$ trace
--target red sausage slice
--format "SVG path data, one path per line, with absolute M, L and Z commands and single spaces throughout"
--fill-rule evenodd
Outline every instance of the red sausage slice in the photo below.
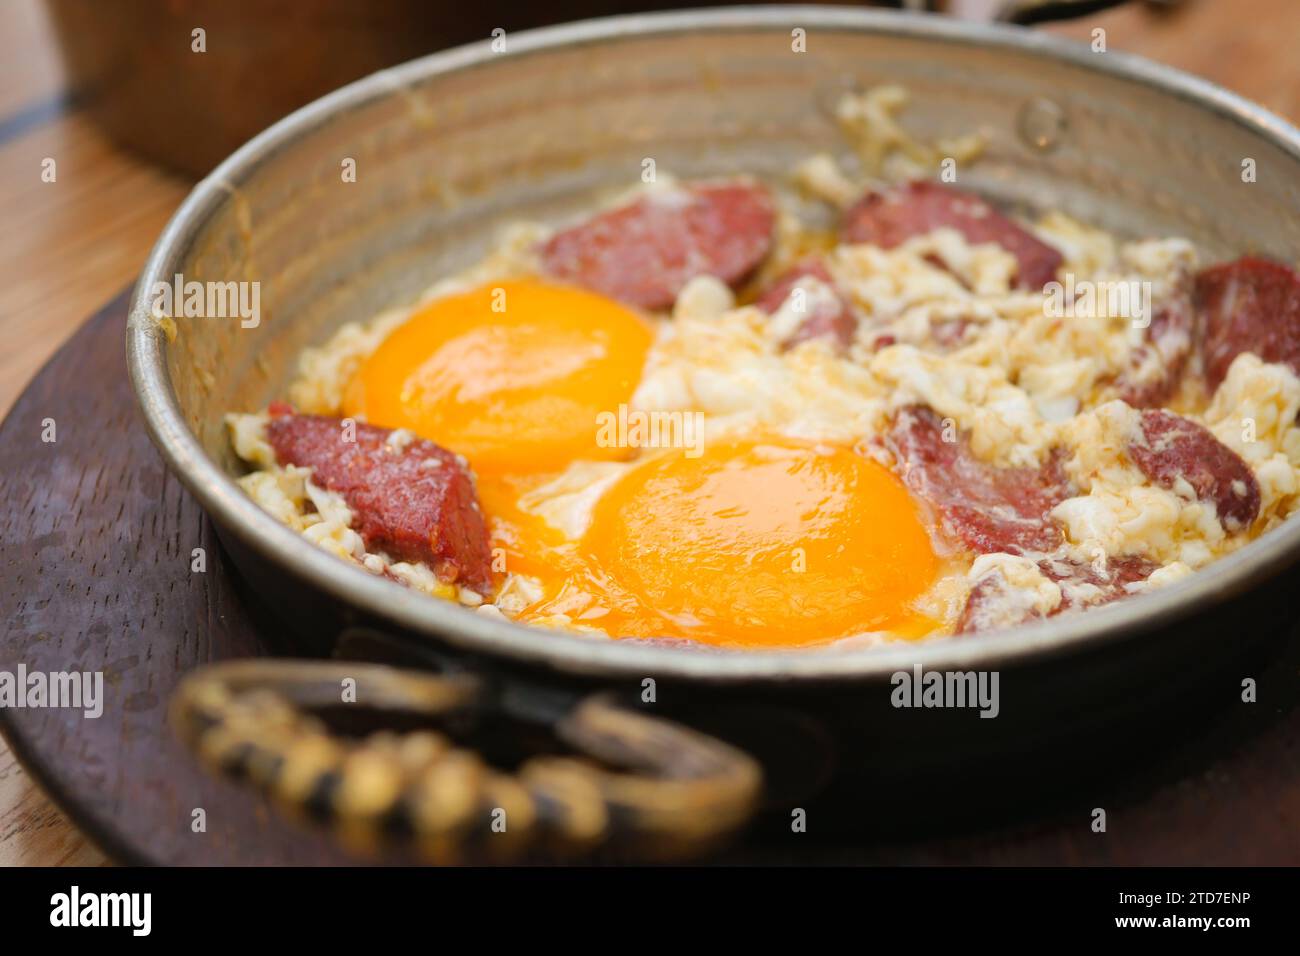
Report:
M 801 342 L 827 336 L 838 350 L 843 350 L 850 345 L 856 332 L 857 320 L 848 302 L 835 286 L 834 281 L 823 261 L 814 257 L 799 262 L 784 272 L 758 298 L 756 305 L 768 314 L 776 313 L 803 279 L 812 277 L 835 292 L 834 300 L 819 298 L 799 327 L 785 343 L 787 349 Z
M 1119 382 L 1119 395 L 1126 403 L 1135 408 L 1152 408 L 1161 406 L 1172 397 L 1183 377 L 1194 348 L 1195 312 L 1190 297 L 1184 290 L 1178 290 L 1156 310 L 1146 331 L 1146 340 L 1134 353 L 1132 367 Z M 1155 374 L 1139 377 L 1139 371 L 1153 356 L 1155 360 Z
M 1127 585 L 1146 580 L 1159 566 L 1145 557 L 1130 555 L 1108 559 L 1101 568 L 1092 563 L 1081 563 L 1071 559 L 1047 558 L 1039 562 L 1040 569 L 1046 577 L 1062 585 L 1062 602 L 1054 613 L 1060 613 L 1075 606 L 1088 607 L 1109 603 L 1128 594 Z M 1075 586 L 1090 585 L 1097 591 L 1076 591 Z
M 1263 258 L 1248 256 L 1204 269 L 1196 278 L 1195 293 L 1203 330 L 1202 350 L 1206 380 L 1212 391 L 1222 382 L 1233 360 L 1242 352 L 1252 352 L 1267 362 L 1285 363 L 1300 375 L 1300 276 L 1289 267 Z
M 383 552 L 398 560 L 425 562 L 443 582 L 462 584 L 486 597 L 492 593 L 489 539 L 469 470 L 462 458 L 429 441 L 415 438 L 404 445 L 388 442 L 392 430 L 361 423 L 355 424 L 355 441 L 346 441 L 342 420 L 323 416 L 287 414 L 277 405 L 267 427 L 268 439 L 279 463 L 313 468 L 312 482 L 341 495 L 353 512 L 354 527 L 370 549 Z
M 1147 409 L 1141 413 L 1140 432 L 1128 446 L 1128 455 L 1142 472 L 1153 482 L 1165 488 L 1173 488 L 1179 479 L 1185 479 L 1200 500 L 1212 502 L 1225 529 L 1235 531 L 1248 528 L 1258 515 L 1261 501 L 1259 486 L 1250 468 L 1237 454 L 1221 442 L 1204 426 L 1167 411 Z
M 539 250 L 545 273 L 644 309 L 663 309 L 672 305 L 682 287 L 692 278 L 707 274 L 736 286 L 754 270 L 769 252 L 776 215 L 770 196 L 760 184 L 743 182 L 701 184 L 646 194 L 632 202 L 597 215 L 580 224 L 555 234 Z
M 1058 251 L 1000 213 L 981 198 L 929 181 L 918 180 L 867 195 L 846 212 L 841 228 L 842 240 L 852 243 L 868 243 L 885 248 L 894 248 L 909 239 L 945 227 L 956 229 L 972 244 L 996 243 L 1014 256 L 1018 262 L 1017 286 L 1026 289 L 1038 289 L 1052 280 L 1063 259 Z
M 1017 625 L 1042 618 L 1042 614 L 1036 608 L 1029 606 L 1023 595 L 1018 595 L 1000 572 L 994 571 L 982 577 L 971 587 L 954 630 L 955 635 L 990 631 Z
M 909 488 L 939 511 L 946 530 L 967 547 L 979 553 L 1005 552 L 1014 554 L 1051 551 L 1063 541 L 1062 532 L 1047 513 L 1073 492 L 1061 466 L 1060 454 L 1053 453 L 1039 468 L 1000 468 L 975 458 L 964 435 L 954 435 L 955 441 L 944 441 L 943 422 L 933 410 L 924 406 L 910 406 L 897 411 L 886 441 Z
M 1062 602 L 1046 616 L 1054 616 L 1074 608 L 1097 607 L 1128 595 L 1127 585 L 1145 580 L 1159 565 L 1137 555 L 1110 559 L 1102 569 L 1066 558 L 1047 558 L 1038 562 L 1039 568 L 1046 577 L 1062 585 Z M 1024 623 L 1044 616 L 1017 596 L 1000 573 L 994 572 L 978 580 L 970 591 L 955 630 L 958 634 L 989 630 Z

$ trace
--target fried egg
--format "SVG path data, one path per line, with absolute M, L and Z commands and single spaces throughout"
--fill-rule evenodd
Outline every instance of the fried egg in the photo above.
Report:
M 922 635 L 938 623 L 913 610 L 916 598 L 932 584 L 938 564 L 926 526 L 901 481 L 881 465 L 850 448 L 773 435 L 729 437 L 700 449 L 652 450 L 609 446 L 598 441 L 598 417 L 632 401 L 656 333 L 651 320 L 599 294 L 535 279 L 490 284 L 436 301 L 414 314 L 366 358 L 344 391 L 343 413 L 386 427 L 402 428 L 464 454 L 474 469 L 503 590 L 511 592 L 513 617 L 524 623 L 567 622 L 618 637 L 675 638 L 743 649 L 803 645 L 871 631 Z
M 662 455 L 630 471 L 599 498 L 578 550 L 591 569 L 604 629 L 626 636 L 670 636 L 735 647 L 796 646 L 875 630 L 922 631 L 933 628 L 910 605 L 931 584 L 937 567 L 929 536 L 903 484 L 889 470 L 849 449 L 762 438 L 715 443 L 695 459 L 681 452 Z M 618 583 L 611 602 L 597 588 L 607 578 Z
M 567 286 L 526 279 L 485 286 L 433 302 L 395 330 L 363 364 L 344 394 L 344 413 L 384 427 L 406 429 L 466 456 L 480 475 L 541 471 L 562 467 L 575 459 L 627 457 L 627 450 L 599 446 L 593 422 L 599 413 L 626 403 L 636 388 L 653 336 L 649 323 L 635 312 L 603 296 Z

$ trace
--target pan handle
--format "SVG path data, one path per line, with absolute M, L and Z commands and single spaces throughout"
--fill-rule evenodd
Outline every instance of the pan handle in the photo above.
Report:
M 425 861 L 438 864 L 583 857 L 663 861 L 690 858 L 713 848 L 747 822 L 757 803 L 762 775 L 755 761 L 727 744 L 676 724 L 616 706 L 606 694 L 584 697 L 552 726 L 554 736 L 573 751 L 573 756 L 538 755 L 510 773 L 490 767 L 478 753 L 457 746 L 429 724 L 485 710 L 485 687 L 477 678 L 345 661 L 250 659 L 208 665 L 185 676 L 172 699 L 171 718 L 183 742 L 210 768 L 259 789 L 289 816 L 326 825 L 353 851 L 374 853 L 387 844 L 407 844 Z M 416 730 L 380 730 L 363 738 L 333 733 L 322 717 L 353 705 Z

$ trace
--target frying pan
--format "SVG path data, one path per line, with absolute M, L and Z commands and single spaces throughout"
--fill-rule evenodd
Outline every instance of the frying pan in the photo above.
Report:
M 349 674 L 378 717 L 417 723 L 471 714 L 487 743 L 452 747 L 472 767 L 448 786 L 466 806 L 497 808 L 494 793 L 509 792 L 532 828 L 513 850 L 680 856 L 709 849 L 756 811 L 767 821 L 819 814 L 841 832 L 948 827 L 1076 797 L 1099 775 L 1124 775 L 1150 752 L 1146 734 L 1178 734 L 1188 706 L 1200 712 L 1240 690 L 1235 662 L 1288 618 L 1289 569 L 1300 555 L 1300 523 L 1290 522 L 1182 582 L 1110 606 L 977 637 L 800 652 L 721 653 L 531 630 L 428 598 L 327 555 L 259 509 L 232 481 L 240 472 L 221 421 L 225 411 L 256 409 L 283 395 L 299 352 L 345 324 L 412 301 L 435 280 L 472 264 L 512 220 L 560 221 L 634 180 L 645 156 L 682 178 L 751 172 L 778 182 L 799 159 L 820 150 L 846 154 L 831 109 L 841 93 L 891 81 L 912 93 L 905 123 L 923 140 L 985 130 L 990 147 L 962 185 L 1019 208 L 1055 208 L 1125 236 L 1186 235 L 1210 261 L 1252 250 L 1294 261 L 1300 248 L 1300 194 L 1300 132 L 1283 120 L 1211 84 L 1150 62 L 1017 29 L 837 8 L 767 6 L 619 17 L 506 36 L 504 52 L 483 41 L 380 72 L 305 107 L 253 139 L 197 186 L 163 232 L 138 282 L 127 330 L 128 364 L 146 423 L 164 458 L 208 512 L 246 584 L 270 602 L 310 653 L 363 660 L 198 672 L 179 692 L 175 711 L 181 731 L 213 766 L 249 777 L 290 808 L 306 808 L 360 846 L 406 841 L 440 809 L 426 790 L 367 805 L 352 771 L 396 780 L 390 738 L 382 755 L 337 739 L 303 711 L 336 711 L 329 698 Z M 179 274 L 187 280 L 260 281 L 262 322 L 177 316 L 170 331 L 150 316 L 150 288 Z M 895 707 L 896 674 L 915 670 L 999 675 L 999 716 L 986 720 L 970 709 Z M 279 779 L 286 755 L 264 728 L 274 718 L 290 751 L 305 733 L 342 749 L 292 788 Z M 459 820 L 421 847 L 436 861 L 486 853 Z M 587 810 L 604 821 L 584 831 L 575 821 Z M 793 29 L 806 30 L 806 53 L 792 50 Z M 356 182 L 341 181 L 343 161 L 355 162 Z M 1240 175 L 1247 157 L 1259 172 L 1249 184 Z

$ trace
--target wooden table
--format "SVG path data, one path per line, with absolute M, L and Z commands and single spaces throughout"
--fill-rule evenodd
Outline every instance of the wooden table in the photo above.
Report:
M 0 233 L 0 397 L 0 416 L 7 411 L 27 381 L 86 317 L 133 279 L 157 236 L 191 184 L 113 146 L 85 118 L 65 84 L 54 40 L 40 0 L 6 0 L 0 12 L 0 201 L 5 227 Z M 1189 0 L 1177 13 L 1162 15 L 1145 6 L 1132 6 L 1049 30 L 1085 41 L 1095 27 L 1105 28 L 1108 48 L 1139 53 L 1209 78 L 1293 120 L 1300 116 L 1300 67 L 1289 40 L 1300 34 L 1300 4 L 1292 0 Z M 0 741 L 0 865 L 93 865 L 107 861 L 37 789 Z M 46 157 L 57 163 L 57 181 L 42 183 L 41 168 Z

